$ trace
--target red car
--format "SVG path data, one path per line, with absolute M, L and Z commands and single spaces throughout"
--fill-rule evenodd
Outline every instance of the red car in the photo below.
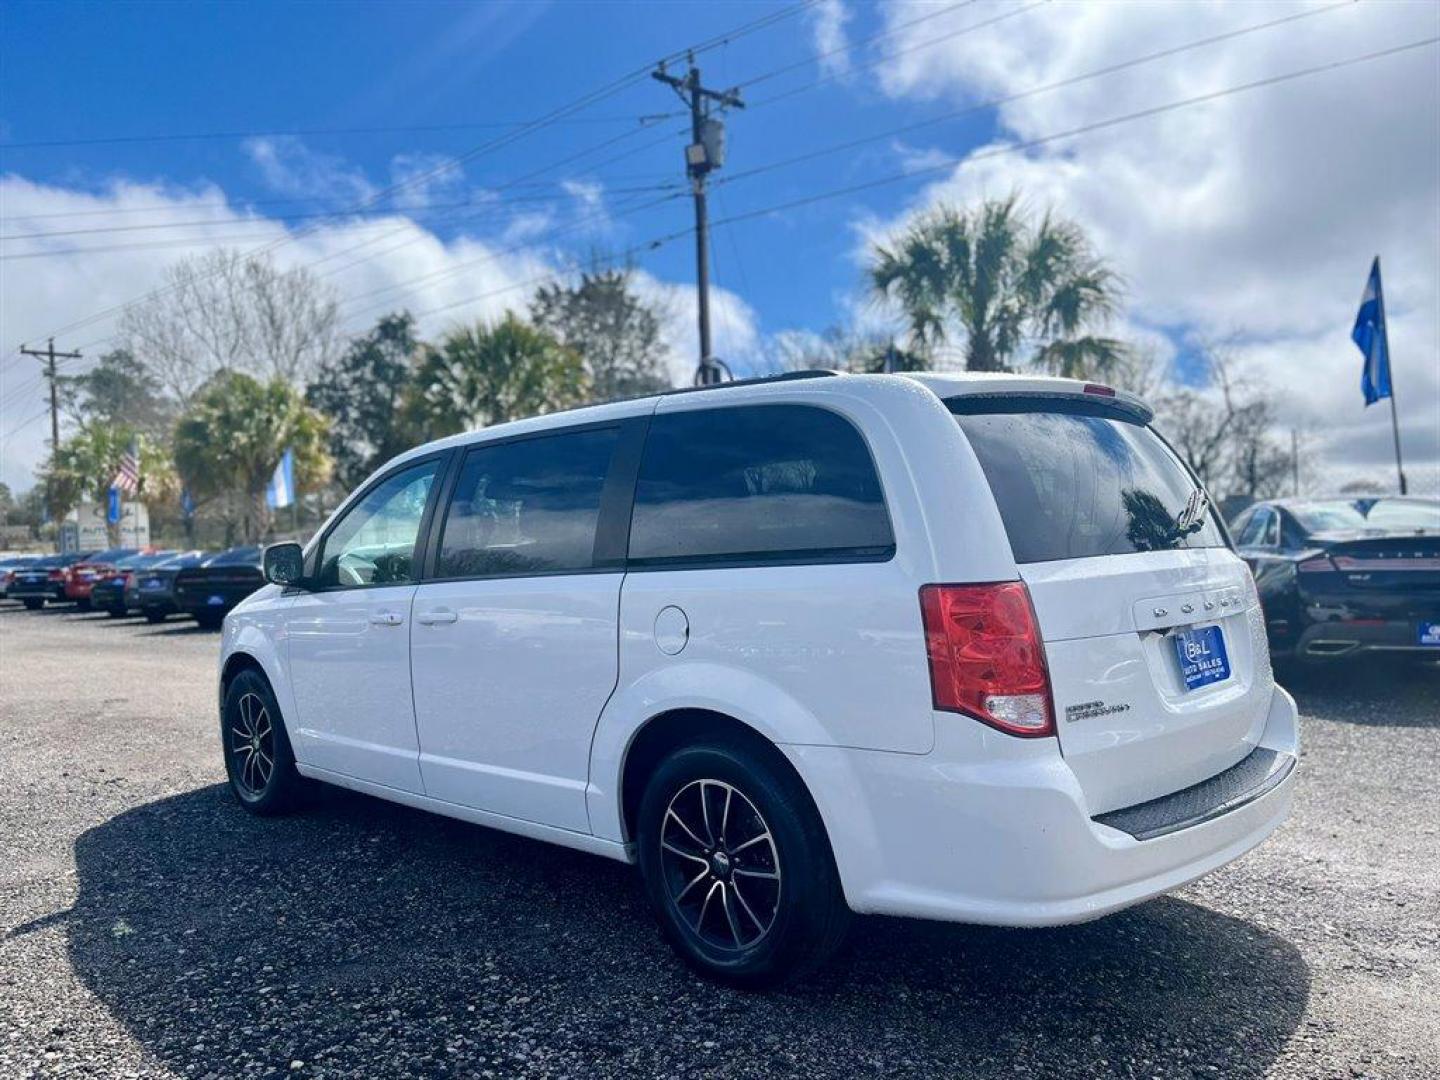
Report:
M 79 610 L 89 610 L 91 606 L 91 591 L 94 584 L 115 571 L 115 564 L 121 559 L 140 553 L 138 548 L 117 548 L 97 553 L 63 569 L 63 599 L 74 602 Z

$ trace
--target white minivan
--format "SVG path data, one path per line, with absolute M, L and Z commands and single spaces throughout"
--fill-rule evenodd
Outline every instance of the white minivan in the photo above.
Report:
M 307 782 L 319 781 L 636 864 L 665 938 L 698 970 L 731 982 L 755 986 L 815 967 L 840 943 L 853 911 L 1024 927 L 1089 920 L 1176 888 L 1238 857 L 1275 830 L 1290 806 L 1298 752 L 1295 702 L 1273 680 L 1256 589 L 1191 472 L 1152 428 L 1150 408 L 1125 392 L 1069 380 L 1001 375 L 845 375 L 810 372 L 677 392 L 509 423 L 424 445 L 384 465 L 338 509 L 307 547 L 277 544 L 265 552 L 267 584 L 225 619 L 219 689 L 225 765 L 239 803 L 260 815 L 293 807 Z

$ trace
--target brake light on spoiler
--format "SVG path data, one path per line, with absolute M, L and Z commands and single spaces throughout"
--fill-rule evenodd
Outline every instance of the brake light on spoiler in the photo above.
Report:
M 1052 694 L 1033 605 L 1024 582 L 1014 581 L 980 585 L 927 585 L 920 589 L 921 612 L 926 639 L 934 708 L 965 714 L 999 730 L 1019 737 L 1042 737 L 1055 735 Z

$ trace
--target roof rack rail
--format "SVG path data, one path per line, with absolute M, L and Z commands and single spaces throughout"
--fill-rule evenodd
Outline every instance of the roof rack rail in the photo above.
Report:
M 704 385 L 676 388 L 662 392 L 661 396 L 669 396 L 737 387 L 819 378 L 836 377 L 840 372 L 824 369 L 810 369 L 741 379 Z

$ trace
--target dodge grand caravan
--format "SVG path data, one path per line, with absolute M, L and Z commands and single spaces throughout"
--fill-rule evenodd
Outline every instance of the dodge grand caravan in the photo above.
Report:
M 755 986 L 815 967 L 838 945 L 853 911 L 1027 927 L 1092 919 L 1175 888 L 1233 860 L 1263 840 L 1288 814 L 1298 752 L 1294 700 L 1274 684 L 1255 587 L 1193 476 L 1150 425 L 1151 410 L 1127 393 L 1067 380 L 993 375 L 860 376 L 804 373 L 547 415 L 429 443 L 386 464 L 339 508 L 306 549 L 287 543 L 266 550 L 266 584 L 225 618 L 219 688 L 225 767 L 238 802 L 262 816 L 291 806 L 317 780 L 636 864 L 663 933 L 683 958 L 710 976 Z

